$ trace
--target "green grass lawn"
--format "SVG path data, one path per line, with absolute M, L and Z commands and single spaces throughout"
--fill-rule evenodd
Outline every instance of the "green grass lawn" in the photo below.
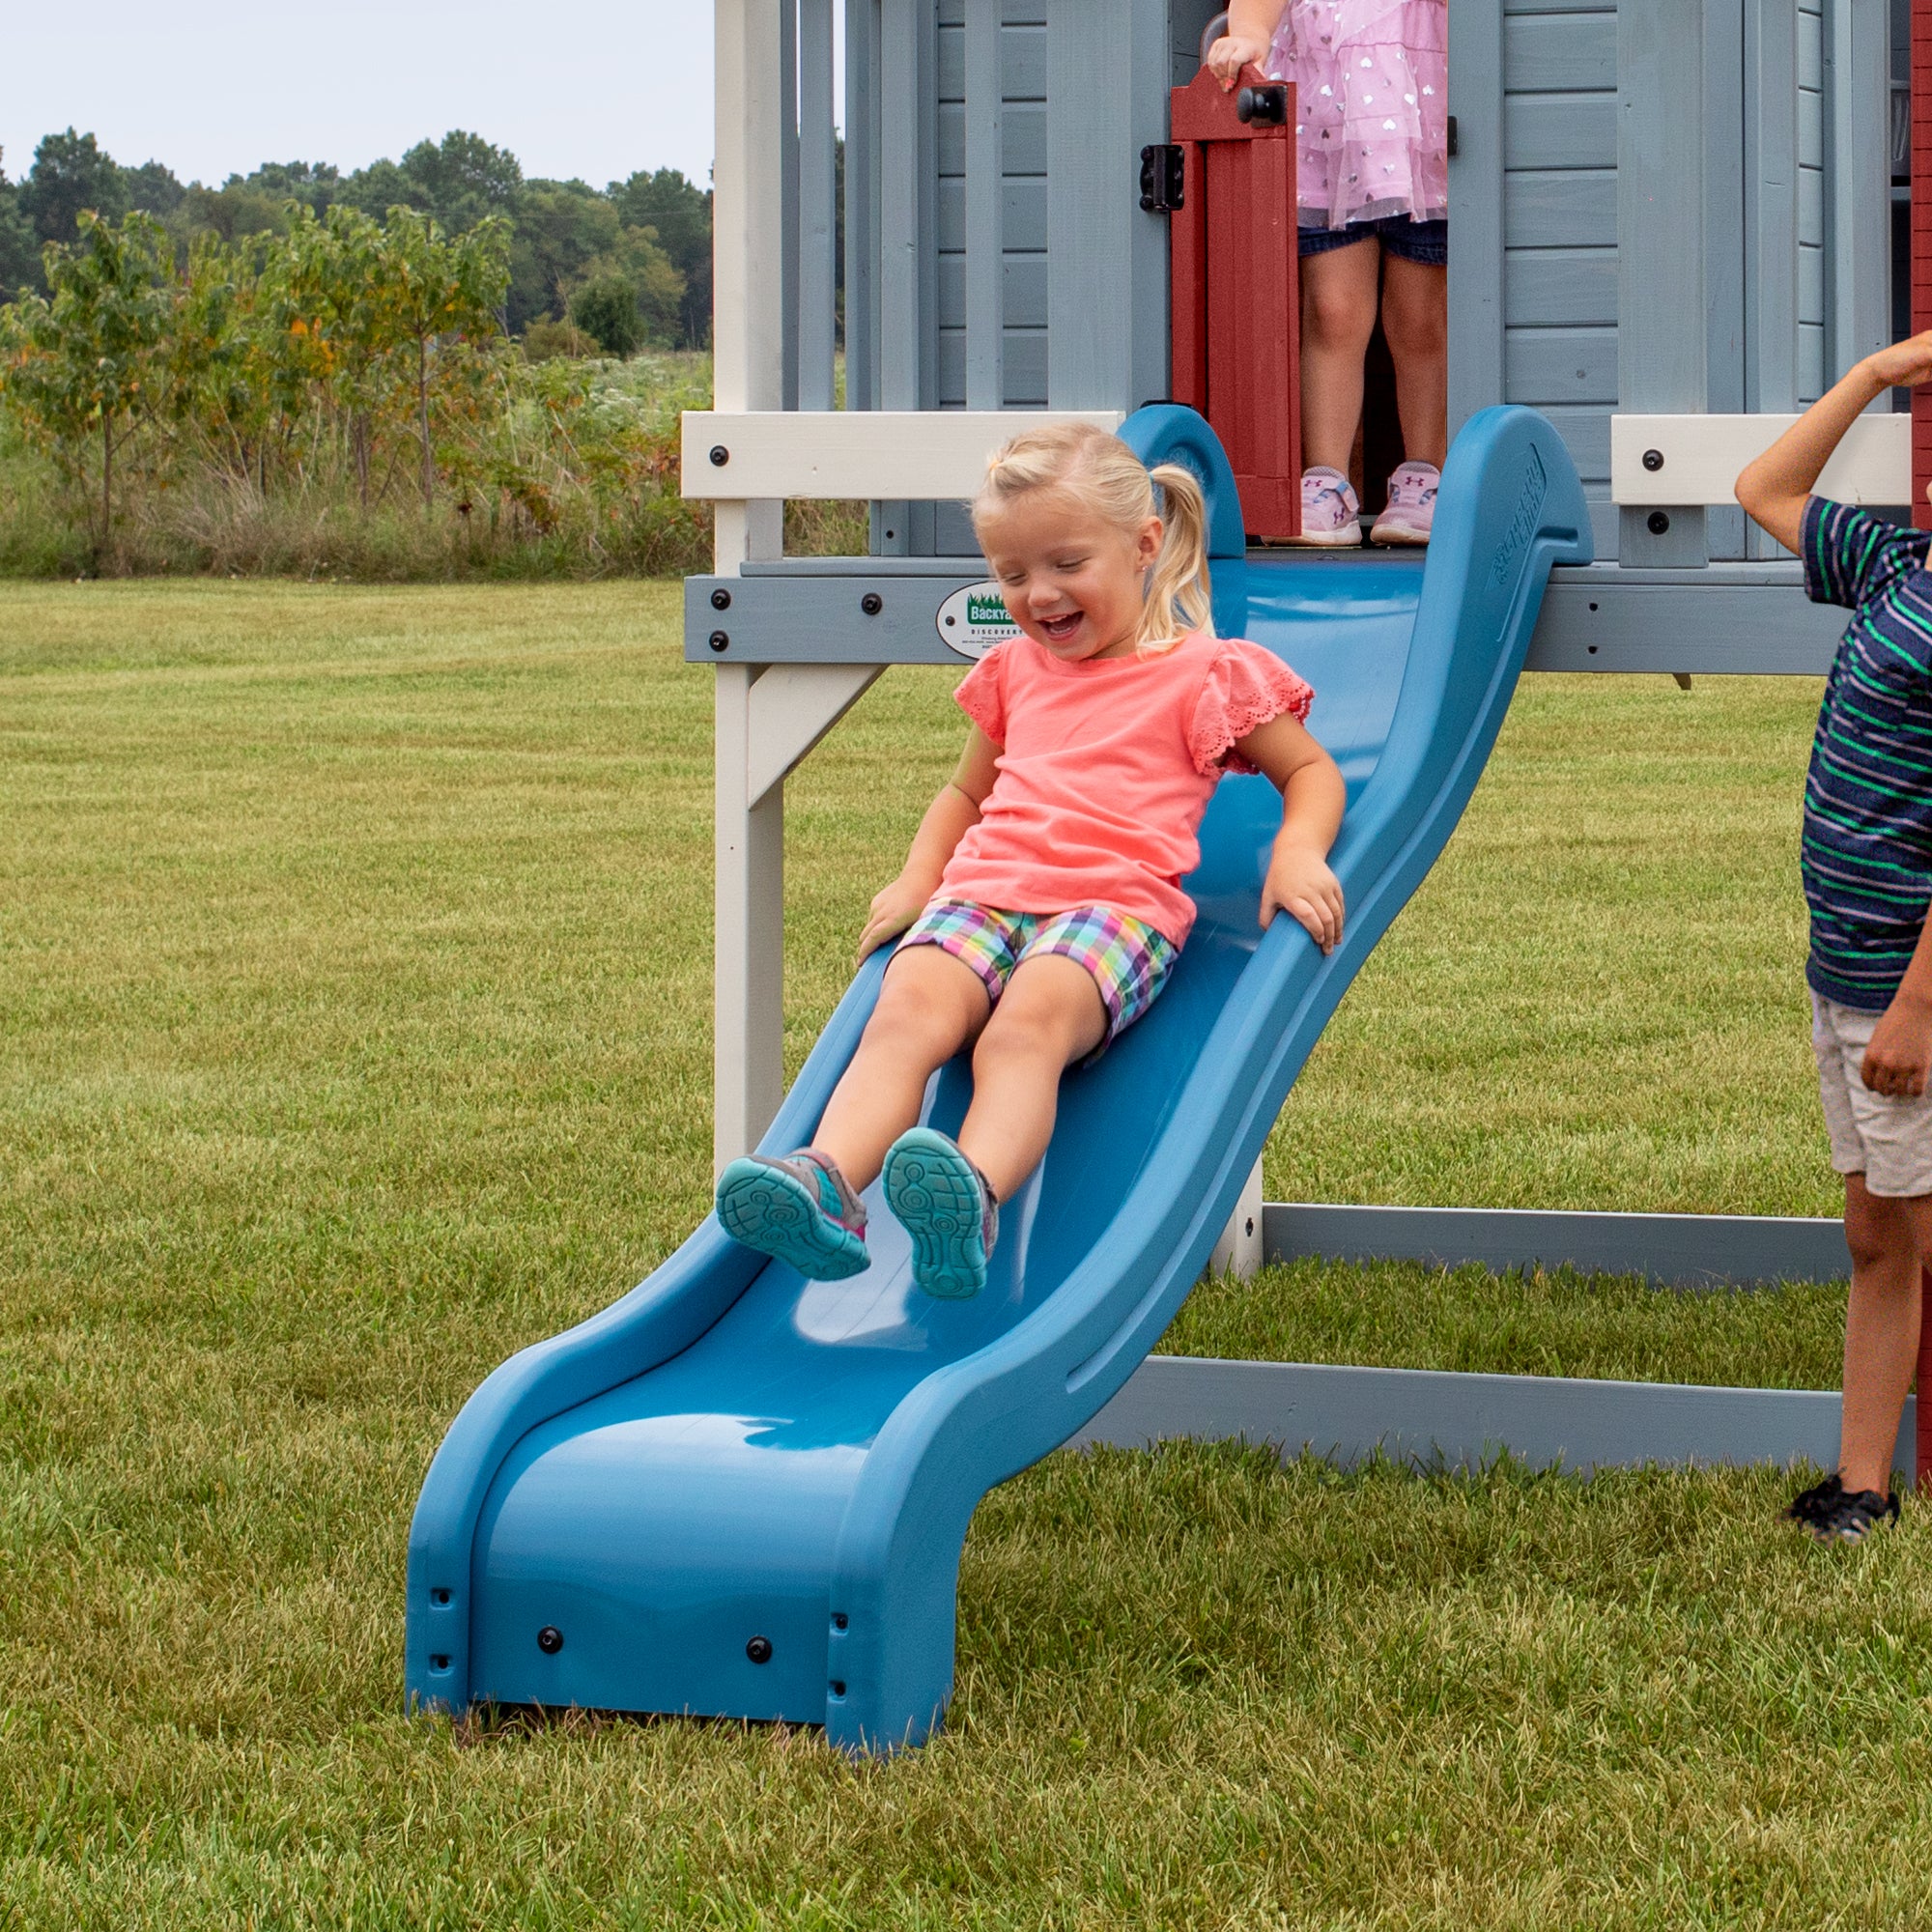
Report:
M 944 1738 L 914 1759 L 853 1768 L 808 1731 L 593 1720 L 464 1729 L 400 1716 L 403 1547 L 419 1478 L 450 1416 L 497 1361 L 627 1289 L 690 1229 L 708 1197 L 709 684 L 679 661 L 675 585 L 380 590 L 205 583 L 0 587 L 0 1925 L 62 1926 L 1429 1927 L 1918 1925 L 1932 1821 L 1932 1548 L 1918 1520 L 1849 1556 L 1814 1550 L 1774 1523 L 1780 1473 L 1423 1476 L 1379 1466 L 1348 1477 L 1225 1447 L 1055 1458 L 987 1499 L 962 1568 L 958 1692 Z M 1270 1197 L 1826 1213 L 1834 1207 L 1805 1045 L 1795 811 L 1815 685 L 1574 679 L 1526 683 L 1464 829 L 1343 1007 L 1269 1147 Z M 1195 1351 L 1821 1386 L 1834 1378 L 1838 1293 L 1661 1296 L 1629 1282 L 1296 1266 L 1198 1295 L 1168 1343 Z M 895 672 L 792 785 L 788 1050 L 795 1065 L 843 984 L 852 934 L 957 744 L 944 673 Z

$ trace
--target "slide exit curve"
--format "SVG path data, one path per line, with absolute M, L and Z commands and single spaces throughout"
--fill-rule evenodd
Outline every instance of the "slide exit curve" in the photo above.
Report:
M 408 1550 L 406 1677 L 412 1707 L 460 1711 L 481 1702 L 821 1722 L 840 1747 L 880 1751 L 921 1742 L 941 1719 L 952 1687 L 957 1566 L 969 1518 L 984 1492 L 1072 1436 L 1113 1396 L 1158 1339 L 1200 1273 L 1298 1072 L 1353 976 L 1443 848 L 1479 778 L 1515 688 L 1551 564 L 1589 561 L 1590 525 L 1570 456 L 1549 423 L 1522 408 L 1491 408 L 1471 418 L 1451 450 L 1425 555 L 1247 555 L 1232 473 L 1211 430 L 1190 411 L 1160 404 L 1132 415 L 1122 432 L 1147 462 L 1185 462 L 1208 487 L 1217 630 L 1273 648 L 1316 687 L 1310 725 L 1344 767 L 1350 804 L 1331 861 L 1349 896 L 1346 938 L 1326 959 L 1292 920 L 1258 928 L 1259 891 L 1280 802 L 1263 778 L 1225 779 L 1202 826 L 1197 927 L 1160 1002 L 1095 1066 L 1067 1074 L 1055 1137 L 1038 1173 L 1007 1207 L 987 1290 L 970 1302 L 934 1301 L 911 1287 L 906 1238 L 872 1190 L 869 1270 L 842 1283 L 811 1283 L 730 1241 L 712 1216 L 636 1290 L 576 1328 L 524 1350 L 490 1375 L 455 1419 L 424 1481 Z M 859 970 L 762 1143 L 778 1151 L 807 1143 L 871 1009 L 885 957 Z M 963 1118 L 967 1074 L 956 1063 L 934 1080 L 925 1118 L 949 1131 Z

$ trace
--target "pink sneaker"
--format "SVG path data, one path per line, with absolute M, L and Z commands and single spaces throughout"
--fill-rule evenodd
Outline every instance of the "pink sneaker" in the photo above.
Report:
M 1297 543 L 1318 547 L 1348 547 L 1361 544 L 1360 504 L 1346 476 L 1331 468 L 1320 466 L 1306 469 L 1301 480 L 1301 528 Z
M 1389 478 L 1387 505 L 1376 520 L 1369 538 L 1373 543 L 1386 545 L 1427 545 L 1430 541 L 1434 509 L 1440 474 L 1435 466 L 1416 462 L 1404 462 Z

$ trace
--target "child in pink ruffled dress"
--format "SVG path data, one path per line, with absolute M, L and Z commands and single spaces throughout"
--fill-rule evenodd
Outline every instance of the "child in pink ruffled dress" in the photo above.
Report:
M 1427 544 L 1446 444 L 1447 89 L 1447 0 L 1233 0 L 1226 34 L 1209 47 L 1207 65 L 1230 88 L 1247 64 L 1296 85 L 1302 375 L 1302 542 L 1330 547 L 1360 543 L 1359 502 L 1346 475 L 1362 411 L 1365 355 L 1378 310 L 1394 364 L 1405 460 L 1389 480 L 1388 502 L 1370 534 L 1377 543 Z

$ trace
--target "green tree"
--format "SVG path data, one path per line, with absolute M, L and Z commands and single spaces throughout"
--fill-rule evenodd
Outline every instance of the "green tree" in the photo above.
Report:
M 99 542 L 106 543 L 112 526 L 115 458 L 136 422 L 165 401 L 165 373 L 160 352 L 168 334 L 173 303 L 174 255 L 167 234 L 152 217 L 133 213 L 113 224 L 83 209 L 73 244 L 50 244 L 44 259 L 49 297 L 30 296 L 0 313 L 0 392 L 46 445 L 72 483 L 86 489 L 91 451 L 98 449 L 99 468 Z
M 157 160 L 151 159 L 138 167 L 121 170 L 125 207 L 164 219 L 175 212 L 185 196 L 186 190 L 171 169 Z
M 93 132 L 79 136 L 71 126 L 62 133 L 47 133 L 37 146 L 34 165 L 20 188 L 20 207 L 43 242 L 72 242 L 81 212 L 90 210 L 107 221 L 115 220 L 128 210 L 123 171 L 99 147 Z
M 678 305 L 678 340 L 685 347 L 701 347 L 709 341 L 711 319 L 712 198 L 708 190 L 700 190 L 678 170 L 664 167 L 653 172 L 636 172 L 623 183 L 611 183 L 608 193 L 624 226 L 649 229 L 672 266 L 684 277 L 685 289 Z
M 606 354 L 622 359 L 631 356 L 642 345 L 643 331 L 636 286 L 628 276 L 613 268 L 594 275 L 573 294 L 570 304 L 570 321 L 593 338 Z
M 384 239 L 384 298 L 412 365 L 420 439 L 421 485 L 425 508 L 434 501 L 435 469 L 430 405 L 433 361 L 450 360 L 494 339 L 508 279 L 508 224 L 499 216 L 488 216 L 464 236 L 446 237 L 434 220 L 407 208 L 390 209 Z
M 608 199 L 581 181 L 538 181 L 526 183 L 517 198 L 511 252 L 511 277 L 504 321 L 511 333 L 521 334 L 534 320 L 564 318 L 569 289 L 582 280 L 591 263 L 616 246 L 622 231 L 618 213 Z
M 380 215 L 398 204 L 434 218 L 446 233 L 461 233 L 492 214 L 509 215 L 524 181 L 521 166 L 515 156 L 466 130 L 453 129 L 437 142 L 425 140 L 406 151 L 399 164 L 384 158 L 343 181 L 339 196 L 369 213 Z
M 10 299 L 16 294 L 28 288 L 41 286 L 40 251 L 38 241 L 28 220 L 19 206 L 18 187 L 9 181 L 0 167 L 0 302 Z

